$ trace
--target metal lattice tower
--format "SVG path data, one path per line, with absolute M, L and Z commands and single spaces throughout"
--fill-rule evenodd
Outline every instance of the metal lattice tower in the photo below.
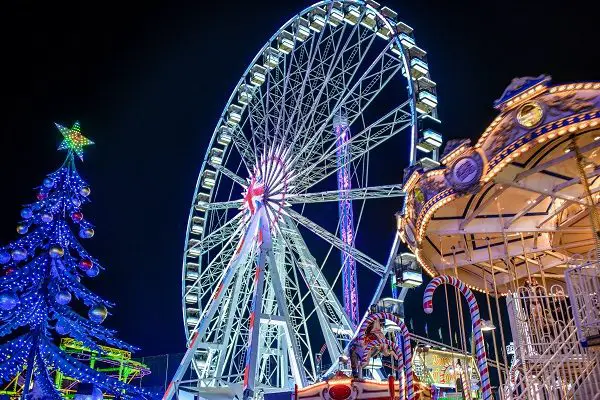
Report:
M 339 197 L 339 201 L 340 237 L 348 248 L 353 247 L 355 238 L 354 233 L 354 220 L 353 215 L 352 202 L 348 195 L 351 188 L 352 175 L 348 161 L 350 154 L 350 147 L 349 142 L 351 133 L 345 113 L 341 112 L 334 117 L 333 123 L 334 129 L 337 140 L 337 149 L 338 169 L 337 174 Z M 348 252 L 341 252 L 343 298 L 344 304 L 344 308 L 352 323 L 353 327 L 357 328 L 359 321 L 359 312 L 356 261 Z

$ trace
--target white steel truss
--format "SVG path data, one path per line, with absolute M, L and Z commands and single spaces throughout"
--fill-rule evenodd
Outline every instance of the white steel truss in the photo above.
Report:
M 244 73 L 222 113 L 203 162 L 190 213 L 184 256 L 182 299 L 188 352 L 164 398 L 169 398 L 182 390 L 198 393 L 233 393 L 241 398 L 260 398 L 263 393 L 287 391 L 319 380 L 314 350 L 326 343 L 329 361 L 335 364 L 354 333 L 349 319 L 340 303 L 340 274 L 330 274 L 330 254 L 343 252 L 375 278 L 387 281 L 376 289 L 379 294 L 388 281 L 391 260 L 397 249 L 397 236 L 391 256 L 368 254 L 356 245 L 349 246 L 338 237 L 338 220 L 317 211 L 342 197 L 352 200 L 357 236 L 362 235 L 363 216 L 377 201 L 396 200 L 405 195 L 397 180 L 391 184 L 372 171 L 387 163 L 376 155 L 381 145 L 404 147 L 407 140 L 415 147 L 418 116 L 436 116 L 435 106 L 417 109 L 420 90 L 426 90 L 435 98 L 434 84 L 429 78 L 425 52 L 400 40 L 400 33 L 414 42 L 411 29 L 373 2 L 348 0 L 318 2 L 291 19 L 265 44 Z M 343 165 L 337 160 L 338 145 L 332 129 L 335 114 L 344 113 L 353 136 L 347 141 L 350 151 Z M 340 193 L 334 177 L 341 167 L 349 170 L 353 188 Z M 317 257 L 308 249 L 312 239 L 328 250 Z M 184 381 L 184 374 L 191 366 L 192 380 Z M 421 87 L 422 77 L 431 84 Z M 389 258 L 385 266 L 377 259 Z M 409 162 L 414 162 L 414 147 Z M 416 59 L 419 70 L 412 68 Z

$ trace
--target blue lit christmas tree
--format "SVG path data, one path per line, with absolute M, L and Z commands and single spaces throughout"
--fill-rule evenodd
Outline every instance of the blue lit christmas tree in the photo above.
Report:
M 20 238 L 0 248 L 0 265 L 4 271 L 0 275 L 0 344 L 0 381 L 9 381 L 19 373 L 25 372 L 24 398 L 63 399 L 50 380 L 49 371 L 56 368 L 64 374 L 81 382 L 93 384 L 98 390 L 125 398 L 151 398 L 152 394 L 140 388 L 128 385 L 94 370 L 62 352 L 54 343 L 56 338 L 68 336 L 83 343 L 87 348 L 103 353 L 97 342 L 132 351 L 133 347 L 115 338 L 115 332 L 100 325 L 108 315 L 109 302 L 94 294 L 81 283 L 82 278 L 94 278 L 103 269 L 95 258 L 90 255 L 80 243 L 80 239 L 90 239 L 94 234 L 94 226 L 82 215 L 81 206 L 89 201 L 90 188 L 76 171 L 75 156 L 83 159 L 83 147 L 94 143 L 81 134 L 78 121 L 70 129 L 56 124 L 64 139 L 59 148 L 69 152 L 61 168 L 48 175 L 38 189 L 37 201 L 24 207 L 21 212 L 22 220 L 17 227 Z M 87 318 L 72 308 L 88 310 Z

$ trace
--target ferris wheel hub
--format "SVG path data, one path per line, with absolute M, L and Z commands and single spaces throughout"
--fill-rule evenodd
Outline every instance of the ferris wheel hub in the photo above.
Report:
M 258 160 L 244 186 L 241 209 L 245 211 L 245 216 L 244 220 L 247 221 L 256 213 L 260 206 L 265 206 L 271 229 L 274 232 L 277 228 L 277 224 L 281 219 L 283 215 L 287 215 L 285 208 L 289 207 L 289 203 L 286 202 L 286 197 L 292 188 L 291 183 L 293 179 L 293 171 L 291 167 L 293 163 L 291 159 L 289 149 L 285 149 L 281 146 L 276 146 L 265 150 Z

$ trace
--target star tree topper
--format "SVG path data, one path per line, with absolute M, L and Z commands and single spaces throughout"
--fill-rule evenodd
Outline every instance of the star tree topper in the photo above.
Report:
M 58 148 L 58 150 L 68 150 L 74 153 L 83 161 L 83 147 L 85 146 L 94 144 L 93 141 L 83 136 L 80 131 L 80 126 L 79 121 L 76 121 L 71 128 L 65 127 L 57 123 L 54 123 L 63 136 L 63 141 Z

